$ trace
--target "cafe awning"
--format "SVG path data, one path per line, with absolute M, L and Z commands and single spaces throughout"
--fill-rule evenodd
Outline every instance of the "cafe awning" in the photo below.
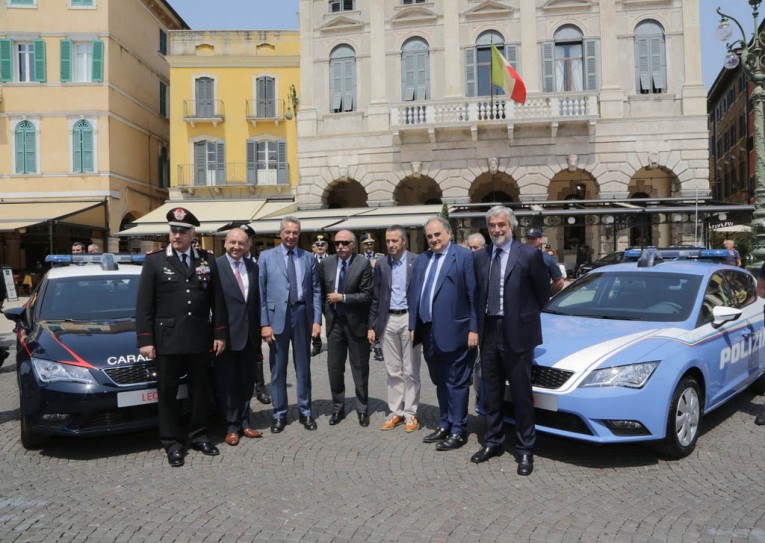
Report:
M 42 201 L 4 202 L 0 203 L 0 232 L 10 232 L 23 228 L 50 221 L 75 225 L 104 229 L 108 227 L 106 223 L 105 200 L 99 201 Z

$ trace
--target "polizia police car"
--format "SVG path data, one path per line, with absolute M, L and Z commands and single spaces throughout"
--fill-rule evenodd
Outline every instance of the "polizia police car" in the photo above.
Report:
M 757 297 L 755 278 L 745 270 L 718 263 L 728 253 L 715 250 L 635 250 L 630 250 L 626 256 L 635 261 L 594 269 L 550 300 L 543 309 L 542 324 L 544 343 L 535 350 L 533 377 L 537 429 L 550 433 L 596 443 L 655 442 L 660 453 L 677 459 L 694 451 L 704 416 L 752 385 L 761 393 L 765 387 L 763 300 Z
M 151 428 L 157 424 L 155 361 L 143 359 L 137 348 L 134 315 L 142 255 L 107 255 L 51 255 L 47 259 L 54 266 L 45 276 L 24 307 L 5 310 L 5 316 L 17 323 L 17 374 L 20 400 L 21 440 L 24 447 L 30 448 L 43 445 L 51 435 L 99 435 Z

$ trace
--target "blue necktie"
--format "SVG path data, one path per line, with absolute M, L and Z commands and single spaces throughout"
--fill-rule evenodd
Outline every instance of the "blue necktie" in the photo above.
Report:
M 294 260 L 293 258 L 294 252 L 291 248 L 287 253 L 288 257 L 287 261 L 288 263 L 287 268 L 289 284 L 289 303 L 292 304 L 296 303 L 298 300 L 297 275 Z
M 490 266 L 489 283 L 487 293 L 487 315 L 492 316 L 499 315 L 501 309 L 500 304 L 501 272 L 501 257 L 502 249 L 495 249 L 494 257 L 491 262 Z
M 347 261 L 341 259 L 341 266 L 338 279 L 337 293 L 344 294 L 344 288 L 346 279 L 347 269 Z M 344 302 L 337 302 L 335 305 L 335 313 L 338 315 L 346 315 L 346 308 Z
M 432 318 L 431 313 L 431 292 L 436 275 L 438 266 L 438 259 L 442 256 L 441 253 L 434 253 L 434 259 L 432 262 L 425 281 L 425 285 L 421 296 L 419 312 L 421 321 L 425 323 L 431 322 Z

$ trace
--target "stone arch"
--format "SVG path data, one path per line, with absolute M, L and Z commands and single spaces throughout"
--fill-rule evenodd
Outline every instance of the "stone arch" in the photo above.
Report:
M 331 208 L 368 207 L 367 201 L 368 197 L 366 191 L 362 185 L 354 179 L 348 179 L 346 180 L 338 180 L 328 185 L 324 192 L 322 199 L 325 207 Z
M 427 176 L 408 176 L 401 181 L 396 187 L 393 194 L 393 198 L 397 206 L 436 204 L 441 204 L 443 195 L 441 188 L 438 184 L 435 179 Z
M 548 189 L 548 200 L 555 200 L 580 199 L 597 199 L 599 195 L 599 187 L 597 182 L 593 176 L 588 172 L 582 169 L 578 169 L 573 171 L 565 170 L 560 171 L 551 178 Z
M 520 191 L 518 185 L 511 176 L 503 172 L 498 172 L 494 174 L 486 172 L 477 176 L 471 185 L 469 192 L 470 203 L 502 203 L 515 202 L 519 201 L 520 195 Z

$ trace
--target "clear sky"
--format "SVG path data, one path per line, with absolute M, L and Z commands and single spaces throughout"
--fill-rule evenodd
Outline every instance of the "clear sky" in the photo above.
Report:
M 171 4 L 192 29 L 240 29 L 297 29 L 299 25 L 298 16 L 298 0 L 216 0 L 212 2 L 205 0 L 169 0 Z M 731 15 L 738 18 L 747 33 L 747 41 L 754 29 L 750 7 L 747 0 L 699 0 L 701 17 L 701 31 L 703 78 L 705 85 L 709 88 L 719 73 L 726 51 L 724 45 L 714 38 L 714 32 L 720 20 L 714 9 L 719 6 Z M 735 26 L 734 36 L 738 38 L 738 30 Z M 765 2 L 760 10 L 765 14 Z

